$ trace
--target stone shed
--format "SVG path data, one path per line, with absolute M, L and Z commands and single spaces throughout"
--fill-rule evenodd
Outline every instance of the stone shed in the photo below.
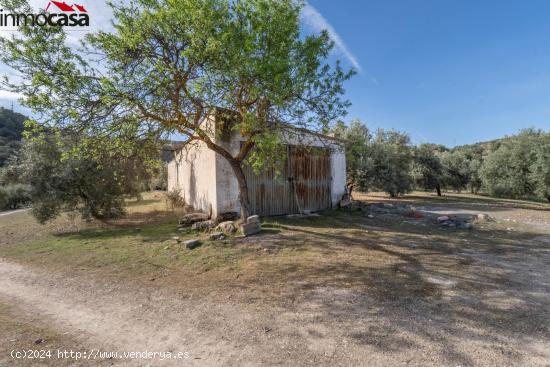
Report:
M 346 165 L 344 140 L 315 133 L 302 129 L 290 128 L 284 139 L 286 143 L 286 159 L 278 176 L 273 170 L 265 170 L 257 176 L 248 165 L 244 167 L 249 193 L 251 214 L 258 214 L 264 216 L 281 215 L 308 211 L 312 212 L 336 207 L 346 191 Z M 222 156 L 209 149 L 203 142 L 193 142 L 193 144 L 175 144 L 168 165 L 168 190 L 179 189 L 186 204 L 193 206 L 195 210 L 201 210 L 215 218 L 222 213 L 233 212 L 240 213 L 238 184 L 230 165 Z M 213 117 L 203 122 L 203 128 L 211 133 L 212 139 L 234 155 L 238 152 L 242 141 L 239 132 L 229 132 L 219 137 L 213 132 L 221 130 L 217 124 L 222 123 Z

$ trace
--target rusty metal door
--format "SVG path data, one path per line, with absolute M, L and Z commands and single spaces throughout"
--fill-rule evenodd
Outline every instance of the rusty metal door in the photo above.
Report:
M 252 213 L 264 216 L 298 213 L 300 209 L 314 211 L 331 208 L 331 178 L 330 155 L 329 149 L 308 147 L 287 146 L 287 158 L 278 177 L 273 170 L 265 170 L 257 176 L 248 165 L 244 169 L 249 191 L 250 204 Z

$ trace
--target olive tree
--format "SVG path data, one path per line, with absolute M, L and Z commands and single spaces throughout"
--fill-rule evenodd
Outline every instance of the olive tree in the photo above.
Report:
M 441 188 L 443 180 L 443 167 L 438 153 L 444 151 L 445 147 L 433 144 L 422 144 L 412 150 L 413 158 L 411 175 L 415 185 L 425 190 L 436 190 L 437 195 L 441 197 Z
M 200 142 L 228 161 L 238 182 L 242 219 L 249 215 L 248 189 L 243 167 L 246 159 L 257 168 L 277 160 L 269 156 L 281 151 L 285 131 L 290 125 L 323 132 L 337 118 L 344 115 L 350 102 L 342 99 L 344 81 L 352 76 L 353 71 L 344 71 L 338 62 L 327 62 L 333 44 L 326 31 L 316 35 L 300 35 L 300 10 L 303 3 L 292 0 L 132 0 L 128 2 L 109 3 L 113 10 L 113 31 L 101 31 L 87 36 L 78 50 L 68 46 L 64 30 L 59 27 L 37 27 L 25 26 L 12 38 L 0 40 L 1 59 L 18 74 L 18 78 L 4 81 L 4 88 L 23 95 L 23 104 L 29 107 L 41 123 L 110 138 L 107 146 L 95 146 L 102 149 L 139 145 L 142 140 L 158 139 L 169 134 L 182 134 L 189 145 Z M 227 118 L 232 120 L 231 129 L 239 133 L 244 143 L 235 155 L 219 144 L 215 138 L 222 131 L 208 131 L 203 123 L 215 110 L 229 111 Z M 10 0 L 8 6 L 22 8 L 29 6 L 23 2 Z

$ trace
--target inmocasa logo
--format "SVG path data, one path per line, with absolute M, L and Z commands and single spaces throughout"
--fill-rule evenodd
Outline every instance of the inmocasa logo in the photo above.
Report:
M 47 25 L 52 26 L 83 27 L 89 26 L 90 22 L 88 12 L 84 6 L 77 4 L 70 5 L 64 2 L 50 0 L 45 8 L 45 12 L 36 14 L 27 14 L 23 13 L 11 14 L 6 14 L 3 9 L 0 9 L 0 27 L 18 27 L 22 25 L 37 26 L 43 26 Z

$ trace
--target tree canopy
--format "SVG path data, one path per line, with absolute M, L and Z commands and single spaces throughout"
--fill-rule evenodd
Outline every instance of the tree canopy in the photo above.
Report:
M 85 144 L 87 148 L 120 150 L 126 154 L 133 154 L 144 140 L 154 140 L 175 133 L 185 136 L 188 143 L 201 142 L 229 161 L 239 183 L 242 218 L 248 216 L 248 192 L 242 166 L 254 147 L 256 152 L 249 160 L 264 160 L 265 165 L 275 160 L 264 159 L 279 150 L 285 129 L 290 125 L 321 131 L 344 114 L 350 102 L 342 99 L 344 82 L 353 75 L 353 71 L 344 71 L 338 62 L 331 64 L 326 60 L 333 46 L 326 31 L 318 35 L 301 36 L 298 14 L 303 3 L 292 0 L 253 0 L 238 2 L 227 0 L 134 0 L 111 5 L 114 16 L 114 31 L 89 34 L 78 51 L 67 45 L 65 32 L 59 27 L 23 27 L 17 37 L 0 40 L 1 59 L 18 73 L 18 80 L 5 80 L 4 87 L 23 96 L 23 103 L 34 111 L 41 124 L 82 132 L 84 140 L 108 141 L 107 145 Z M 202 123 L 216 109 L 228 110 L 233 130 L 238 131 L 244 142 L 236 155 L 215 142 L 221 131 L 208 131 Z M 27 7 L 26 2 L 17 2 L 18 9 Z

